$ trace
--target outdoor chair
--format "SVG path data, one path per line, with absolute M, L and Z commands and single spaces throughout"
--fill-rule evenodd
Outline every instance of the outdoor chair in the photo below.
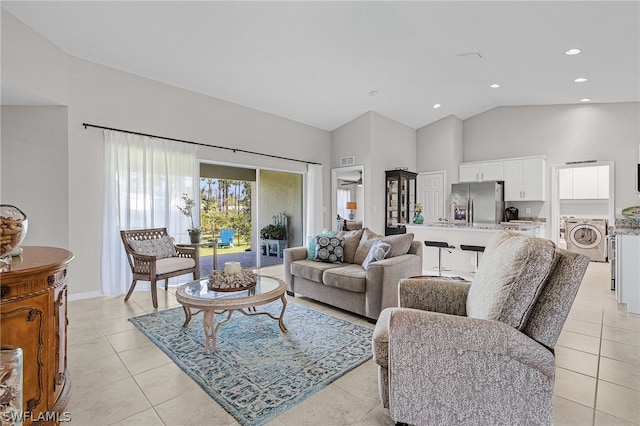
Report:
M 231 228 L 220 229 L 220 240 L 218 243 L 218 247 L 233 247 L 233 239 L 235 234 L 235 230 Z
M 172 237 L 168 236 L 166 228 L 153 228 L 155 229 L 123 230 L 120 233 L 130 267 L 133 275 L 133 279 L 129 290 L 124 300 L 127 301 L 133 292 L 138 280 L 151 282 L 151 291 L 153 307 L 158 308 L 157 293 L 157 281 L 165 279 L 165 290 L 167 290 L 169 278 L 193 273 L 193 280 L 199 279 L 200 274 L 199 261 L 196 248 L 176 246 Z
M 499 231 L 488 243 L 473 282 L 446 280 L 441 277 L 401 279 L 399 285 L 399 307 L 384 309 L 379 318 L 373 336 L 374 361 L 379 365 L 378 374 L 380 397 L 394 422 L 413 424 L 452 424 L 553 425 L 553 395 L 555 372 L 554 348 L 589 263 L 589 257 L 557 248 L 551 241 Z

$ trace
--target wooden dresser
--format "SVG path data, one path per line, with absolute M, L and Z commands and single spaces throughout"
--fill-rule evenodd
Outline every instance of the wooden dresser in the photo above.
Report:
M 0 342 L 3 346 L 8 345 L 21 347 L 23 351 L 23 410 L 27 413 L 24 424 L 38 423 L 55 424 L 64 417 L 63 412 L 69 400 L 71 383 L 67 367 L 67 268 L 73 257 L 71 252 L 61 248 L 28 246 L 23 248 L 22 256 L 13 258 L 11 269 L 0 273 Z

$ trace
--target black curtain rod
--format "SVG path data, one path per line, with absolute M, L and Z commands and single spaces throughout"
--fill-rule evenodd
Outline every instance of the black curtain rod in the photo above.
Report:
M 321 164 L 316 162 L 302 160 L 281 156 L 240 149 L 214 145 L 209 145 L 202 143 L 166 137 L 148 134 L 132 131 L 96 125 L 86 123 L 82 123 L 85 129 L 89 127 L 126 133 L 149 137 L 163 139 L 183 143 L 206 147 L 221 149 L 232 151 L 235 153 L 238 152 L 274 158 L 290 161 L 299 162 L 309 164 Z

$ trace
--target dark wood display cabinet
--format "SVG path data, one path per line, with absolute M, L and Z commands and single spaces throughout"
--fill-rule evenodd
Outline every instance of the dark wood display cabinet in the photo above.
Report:
M 72 253 L 64 249 L 52 247 L 25 246 L 21 256 L 14 257 L 9 270 L 0 272 L 0 325 L 1 329 L 0 342 L 2 346 L 10 346 L 21 347 L 23 354 L 23 386 L 22 401 L 25 425 L 34 424 L 57 424 L 65 419 L 64 411 L 69 400 L 71 384 L 67 366 L 67 268 L 73 257 Z
M 385 217 L 385 235 L 390 235 L 406 233 L 406 226 L 410 221 L 410 212 L 413 211 L 416 201 L 416 181 L 417 173 L 411 172 L 404 170 L 389 170 L 385 172 L 386 178 Z

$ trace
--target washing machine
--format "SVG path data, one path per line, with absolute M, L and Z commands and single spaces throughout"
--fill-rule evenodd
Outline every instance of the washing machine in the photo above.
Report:
M 566 220 L 566 231 L 565 235 L 567 250 L 588 256 L 593 261 L 605 262 L 607 259 L 606 253 L 607 249 L 606 237 L 607 233 L 607 223 L 606 219 L 587 219 L 571 218 Z

